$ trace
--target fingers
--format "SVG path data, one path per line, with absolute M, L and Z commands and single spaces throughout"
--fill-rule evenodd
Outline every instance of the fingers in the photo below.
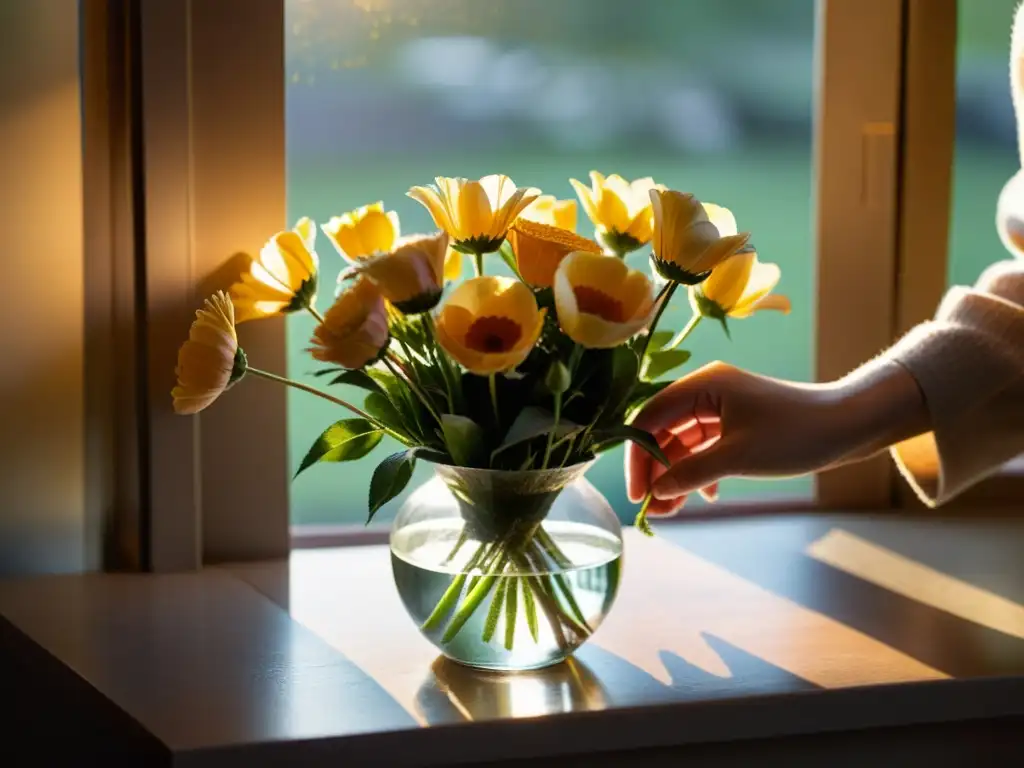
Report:
M 670 464 L 674 465 L 691 454 L 705 449 L 716 442 L 721 437 L 721 422 L 718 413 L 698 403 L 690 418 L 654 435 Z M 641 502 L 653 483 L 667 471 L 666 467 L 656 461 L 645 451 L 631 443 L 627 446 L 625 466 L 628 498 L 634 503 Z M 717 498 L 717 485 L 701 495 L 713 501 Z M 676 508 L 683 506 L 681 499 Z
M 737 474 L 732 445 L 728 439 L 719 439 L 702 450 L 693 452 L 687 457 L 676 463 L 653 483 L 652 490 L 655 499 L 666 500 L 675 499 L 703 488 L 713 487 L 717 493 L 717 483 L 721 478 Z
M 685 495 L 671 499 L 662 500 L 653 498 L 648 507 L 647 513 L 649 518 L 662 517 L 667 517 L 675 515 L 684 507 L 687 498 Z
M 720 411 L 718 404 L 721 385 L 730 379 L 732 369 L 720 363 L 713 363 L 671 384 L 649 400 L 635 420 L 633 425 L 652 433 L 672 428 L 681 429 L 696 420 L 710 421 L 720 419 Z

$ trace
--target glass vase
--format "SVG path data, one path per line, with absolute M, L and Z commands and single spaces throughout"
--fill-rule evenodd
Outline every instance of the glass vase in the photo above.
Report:
M 417 489 L 400 509 L 392 528 L 390 540 L 394 578 L 403 604 L 422 632 L 447 658 L 475 668 L 508 671 L 536 669 L 561 662 L 590 637 L 610 610 L 619 584 L 622 553 L 622 528 L 609 503 L 583 476 L 591 463 L 556 469 L 516 471 L 467 468 L 436 464 L 434 477 Z

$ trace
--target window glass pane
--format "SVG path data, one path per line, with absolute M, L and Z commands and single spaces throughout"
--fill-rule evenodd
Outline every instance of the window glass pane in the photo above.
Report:
M 404 195 L 409 186 L 428 183 L 437 175 L 476 177 L 497 171 L 563 199 L 574 197 L 568 178 L 586 179 L 591 168 L 632 178 L 647 177 L 733 209 L 742 229 L 752 231 L 762 260 L 779 263 L 784 274 L 779 289 L 793 300 L 791 316 L 767 314 L 733 322 L 731 343 L 717 326 L 705 323 L 692 337 L 692 368 L 718 358 L 770 375 L 806 380 L 813 376 L 812 139 L 814 0 L 395 0 L 287 0 L 289 219 L 307 215 L 319 221 L 378 199 L 399 213 L 404 234 L 434 229 L 425 210 Z M 388 452 L 383 445 L 358 464 L 316 466 L 293 483 L 293 520 L 298 523 L 362 522 L 370 471 Z M 340 414 L 301 392 L 289 392 L 289 436 L 293 468 L 322 429 Z M 772 483 L 729 482 L 722 489 L 723 500 L 810 496 L 811 482 L 801 480 Z M 604 456 L 589 476 L 627 520 L 636 512 L 625 500 L 620 451 Z M 313 324 L 308 316 L 289 317 L 289 374 L 308 380 L 313 364 L 304 352 Z M 342 262 L 321 234 L 318 247 L 322 264 L 321 310 L 328 306 Z M 678 300 L 666 327 L 680 329 L 690 315 L 686 300 Z M 581 210 L 577 230 L 589 236 L 593 231 Z M 629 256 L 633 265 L 646 267 L 645 253 Z M 388 520 L 395 507 L 393 503 L 377 519 Z
M 957 127 L 949 268 L 949 284 L 973 284 L 986 266 L 1007 256 L 994 225 L 997 199 L 1004 184 L 1021 167 L 1017 152 L 1015 123 L 1009 87 L 1008 64 L 1010 32 L 1014 11 L 1020 0 L 958 0 L 957 97 Z

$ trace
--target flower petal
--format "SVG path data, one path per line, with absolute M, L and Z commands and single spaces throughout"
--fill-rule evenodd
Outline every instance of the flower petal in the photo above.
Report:
M 756 253 L 752 251 L 737 254 L 727 259 L 717 266 L 700 288 L 705 297 L 715 302 L 727 312 L 737 305 L 745 292 L 750 275 L 756 261 Z
M 453 224 L 446 208 L 437 191 L 433 188 L 421 186 L 414 186 L 407 192 L 407 196 L 422 204 L 429 212 L 436 226 L 440 229 L 451 232 L 453 228 Z
M 769 294 L 763 296 L 756 301 L 741 307 L 737 307 L 734 311 L 730 313 L 732 317 L 741 318 L 746 317 L 756 312 L 764 310 L 769 310 L 780 311 L 787 315 L 791 310 L 791 303 L 788 297 L 780 294 Z
M 738 234 L 738 230 L 736 220 L 734 214 L 727 208 L 710 203 L 703 203 L 703 207 L 709 220 L 714 224 L 721 237 L 725 237 Z
M 598 221 L 597 211 L 591 189 L 576 179 L 570 179 L 570 183 L 574 188 L 588 218 L 596 225 Z
M 478 181 L 466 181 L 459 190 L 458 199 L 456 232 L 455 236 L 457 240 L 467 240 L 473 237 L 483 235 L 490 235 L 494 216 L 487 193 Z

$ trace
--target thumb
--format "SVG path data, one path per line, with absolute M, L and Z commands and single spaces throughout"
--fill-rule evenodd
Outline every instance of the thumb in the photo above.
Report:
M 674 499 L 712 485 L 724 477 L 737 474 L 737 470 L 731 445 L 724 437 L 705 450 L 690 454 L 675 463 L 667 472 L 654 482 L 652 489 L 655 499 Z

